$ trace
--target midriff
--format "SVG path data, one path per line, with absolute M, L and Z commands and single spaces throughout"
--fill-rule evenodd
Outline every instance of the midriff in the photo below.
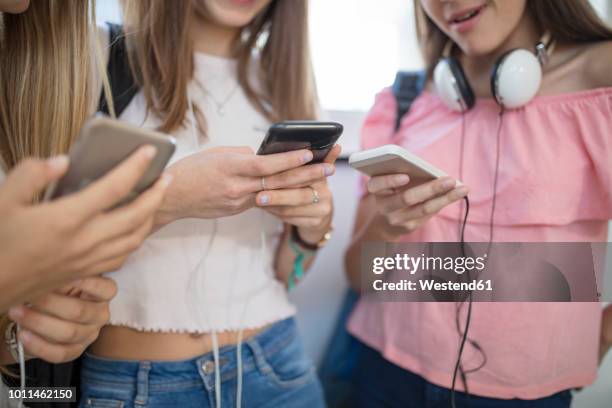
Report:
M 107 326 L 102 329 L 98 338 L 90 347 L 88 351 L 94 355 L 99 357 L 122 360 L 166 361 L 190 359 L 212 351 L 212 335 L 208 333 L 198 334 L 178 333 L 145 332 L 125 327 L 113 326 Z M 219 347 L 237 344 L 238 340 L 238 331 L 225 331 L 217 333 Z M 259 328 L 243 330 L 243 340 L 252 337 L 268 328 L 270 325 Z

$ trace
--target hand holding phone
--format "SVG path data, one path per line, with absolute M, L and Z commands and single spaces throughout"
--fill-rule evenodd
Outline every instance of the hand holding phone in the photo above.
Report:
M 374 197 L 376 210 L 384 222 L 383 228 L 387 231 L 388 235 L 397 236 L 412 232 L 445 207 L 467 196 L 468 190 L 461 182 L 450 177 L 441 170 L 405 150 L 398 146 L 392 145 L 387 145 L 377 148 L 355 153 L 349 158 L 349 164 L 354 168 L 372 177 L 367 182 L 368 192 Z
M 52 184 L 46 193 L 45 200 L 52 200 L 81 190 L 108 173 L 131 154 L 140 147 L 147 145 L 152 146 L 156 149 L 149 166 L 128 195 L 120 204 L 125 204 L 131 201 L 153 184 L 161 174 L 175 150 L 175 141 L 172 137 L 150 130 L 133 126 L 127 123 L 104 117 L 98 116 L 85 123 L 77 140 L 70 151 L 70 165 L 66 174 L 56 183 Z
M 164 197 L 170 178 L 163 176 L 150 188 L 129 204 L 115 209 L 128 195 L 148 168 L 156 152 L 153 146 L 143 146 L 104 176 L 82 190 L 49 202 L 32 204 L 45 187 L 65 174 L 69 163 L 65 156 L 48 160 L 26 159 L 17 165 L 0 185 L 0 242 L 6 243 L 0 249 L 0 258 L 7 271 L 20 271 L 14 277 L 10 274 L 6 277 L 15 289 L 0 299 L 0 312 L 4 311 L 6 306 L 30 301 L 70 281 L 115 270 L 124 262 L 127 257 L 147 236 L 151 228 L 154 216 Z

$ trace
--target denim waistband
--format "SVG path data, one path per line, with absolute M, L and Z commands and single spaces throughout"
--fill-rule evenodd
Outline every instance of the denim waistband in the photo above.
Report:
M 188 389 L 194 387 L 201 387 L 203 382 L 207 389 L 214 389 L 215 375 L 213 352 L 187 360 L 171 361 L 142 361 L 118 360 L 99 357 L 86 353 L 82 363 L 81 375 L 87 382 L 102 383 L 123 389 L 141 388 L 145 383 L 148 392 L 160 392 L 171 390 Z M 260 333 L 244 341 L 241 353 L 244 373 L 253 370 L 258 364 L 258 360 L 262 361 L 285 347 L 298 338 L 298 332 L 294 318 L 288 318 L 277 323 Z M 237 376 L 237 364 L 236 345 L 229 345 L 219 349 L 219 366 L 221 381 L 227 381 Z

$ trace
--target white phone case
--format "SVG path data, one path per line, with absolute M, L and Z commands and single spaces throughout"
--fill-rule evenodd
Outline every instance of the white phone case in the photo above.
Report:
M 369 176 L 377 176 L 391 174 L 407 174 L 411 180 L 409 185 L 414 186 L 419 185 L 437 178 L 448 176 L 445 172 L 441 170 L 403 148 L 396 145 L 390 144 L 371 149 L 354 153 L 349 158 L 349 165 L 355 169 Z M 461 185 L 461 181 L 457 181 L 457 185 Z

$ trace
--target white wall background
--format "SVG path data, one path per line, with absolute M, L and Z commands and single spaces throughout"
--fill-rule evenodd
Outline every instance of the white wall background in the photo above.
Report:
M 345 124 L 346 131 L 343 140 L 345 152 L 358 149 L 358 131 L 363 114 L 372 104 L 375 93 L 391 83 L 397 69 L 419 69 L 423 64 L 418 51 L 414 32 L 411 0 L 311 0 L 311 35 L 313 59 L 322 104 L 330 116 Z M 339 165 L 337 175 L 330 180 L 336 199 L 336 207 L 334 239 L 319 255 L 309 277 L 290 295 L 299 308 L 298 320 L 308 351 L 315 360 L 319 361 L 328 342 L 346 286 L 343 268 L 343 254 L 350 237 L 352 221 L 357 202 L 356 190 L 356 174 L 345 165 Z M 612 353 L 609 353 L 600 370 L 600 376 L 596 384 L 577 394 L 573 408 L 612 408 Z M 120 16 L 116 0 L 97 0 L 98 21 L 120 21 Z M 590 0 L 599 12 L 612 22 L 612 0 Z

